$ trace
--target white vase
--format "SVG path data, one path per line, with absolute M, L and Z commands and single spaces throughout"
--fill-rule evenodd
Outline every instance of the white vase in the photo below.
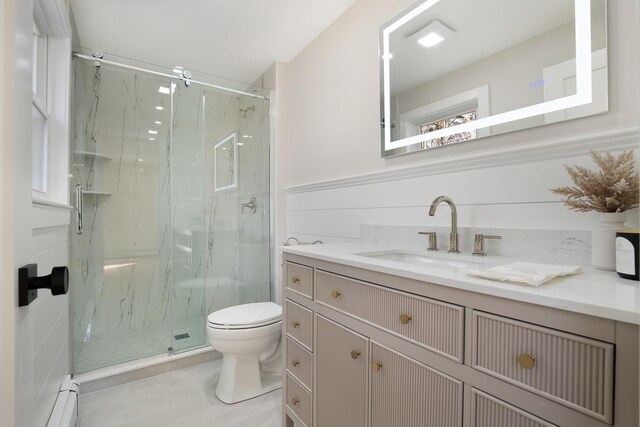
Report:
M 620 213 L 599 213 L 598 219 L 598 223 L 592 231 L 591 248 L 591 260 L 592 266 L 598 269 L 615 271 L 616 266 L 615 257 L 615 239 L 616 231 L 625 228 L 624 223 L 627 216 L 625 211 Z

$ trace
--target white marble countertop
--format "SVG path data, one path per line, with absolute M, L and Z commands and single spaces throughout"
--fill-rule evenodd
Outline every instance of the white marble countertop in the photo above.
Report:
M 597 270 L 583 265 L 584 272 L 576 275 L 556 278 L 538 287 L 531 287 L 488 280 L 472 277 L 457 269 L 444 270 L 430 267 L 368 257 L 356 254 L 388 250 L 402 250 L 403 248 L 387 247 L 354 243 L 342 244 L 337 243 L 320 245 L 284 246 L 280 249 L 288 253 L 370 270 L 441 285 L 549 307 L 640 325 L 640 282 L 620 278 L 617 273 Z M 423 256 L 484 263 L 488 266 L 504 264 L 517 260 L 499 257 L 474 257 L 462 255 L 451 255 L 442 252 L 430 253 L 425 251 Z

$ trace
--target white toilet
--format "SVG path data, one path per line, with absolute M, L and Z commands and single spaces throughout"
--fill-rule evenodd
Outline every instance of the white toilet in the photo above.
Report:
M 216 311 L 209 315 L 207 321 L 207 333 L 212 347 L 223 355 L 223 363 L 218 383 L 215 390 L 216 394 L 221 401 L 230 404 L 249 399 L 282 387 L 281 347 L 282 306 L 271 302 L 262 302 L 234 306 Z

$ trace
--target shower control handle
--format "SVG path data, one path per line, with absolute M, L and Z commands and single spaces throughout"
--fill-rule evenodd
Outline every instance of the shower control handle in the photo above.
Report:
M 257 200 L 255 196 L 252 196 L 249 202 L 245 203 L 242 204 L 242 212 L 244 212 L 244 208 L 248 208 L 255 214 L 257 210 Z

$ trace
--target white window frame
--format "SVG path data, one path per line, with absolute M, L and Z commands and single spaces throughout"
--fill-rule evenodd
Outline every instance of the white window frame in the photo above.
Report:
M 46 54 L 44 57 L 44 65 L 39 61 L 40 55 L 36 53 L 34 45 L 32 77 L 32 104 L 42 115 L 45 121 L 44 141 L 42 141 L 42 157 L 45 161 L 40 165 L 36 165 L 32 163 L 32 167 L 41 167 L 42 187 L 36 188 L 33 171 L 32 172 L 32 195 L 36 198 L 48 198 L 49 194 L 48 190 L 49 176 L 49 146 L 49 121 L 51 114 L 50 110 L 51 106 L 50 100 L 51 72 L 51 68 L 49 65 L 49 59 L 51 55 L 50 48 L 51 44 L 49 36 L 42 33 L 34 16 L 33 31 L 34 37 L 43 37 L 45 40 L 45 46 Z M 36 88 L 40 83 L 44 83 L 44 100 L 39 95 Z M 39 67 L 44 67 L 44 82 L 39 82 L 40 74 L 38 71 Z M 32 132 L 35 132 L 35 124 L 32 123 Z M 32 153 L 32 157 L 35 157 L 35 153 Z
M 46 88 L 43 95 L 34 93 L 32 101 L 35 108 L 41 112 L 46 121 L 46 128 L 43 155 L 45 159 L 42 166 L 43 180 L 47 184 L 40 191 L 32 187 L 32 198 L 35 203 L 39 203 L 69 206 L 69 175 L 70 99 L 71 63 L 71 26 L 67 7 L 64 0 L 34 0 L 34 33 L 36 29 L 42 36 L 46 35 Z

